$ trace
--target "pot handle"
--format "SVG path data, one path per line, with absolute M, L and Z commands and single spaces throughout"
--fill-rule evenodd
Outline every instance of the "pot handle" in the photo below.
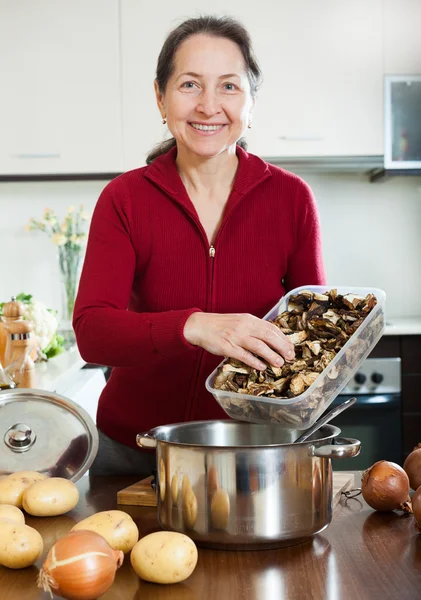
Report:
M 157 447 L 157 440 L 151 434 L 151 432 L 143 432 L 136 435 L 136 441 L 137 445 L 143 448 L 154 449 Z
M 343 458 L 354 457 L 358 455 L 360 451 L 361 442 L 358 440 L 350 438 L 335 438 L 335 443 L 318 447 L 312 446 L 313 450 L 312 455 L 317 457 L 328 458 Z

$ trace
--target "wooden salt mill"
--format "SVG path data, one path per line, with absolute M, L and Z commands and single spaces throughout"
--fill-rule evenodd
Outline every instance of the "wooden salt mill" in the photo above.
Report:
M 0 361 L 3 367 L 7 367 L 10 362 L 11 350 L 10 335 L 8 328 L 10 324 L 18 321 L 22 321 L 23 317 L 23 304 L 14 297 L 12 297 L 10 302 L 6 303 L 3 308 L 3 320 L 0 326 Z
M 7 368 L 9 374 L 20 388 L 35 388 L 35 367 L 34 362 L 31 357 L 31 348 L 33 341 L 31 337 L 31 333 L 33 326 L 31 322 L 22 320 L 8 324 L 8 332 L 10 339 L 10 349 L 11 347 L 10 359 Z

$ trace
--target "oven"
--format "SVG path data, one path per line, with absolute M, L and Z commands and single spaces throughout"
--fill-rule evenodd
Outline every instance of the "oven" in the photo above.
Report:
M 357 398 L 356 403 L 335 418 L 331 423 L 340 428 L 343 436 L 357 439 L 361 441 L 361 450 L 359 456 L 349 459 L 345 459 L 335 462 L 335 470 L 363 470 L 380 460 L 388 460 L 403 465 L 402 424 L 401 385 L 401 358 L 368 358 L 363 363 L 352 379 L 330 406 L 329 410 L 334 406 L 353 396 Z

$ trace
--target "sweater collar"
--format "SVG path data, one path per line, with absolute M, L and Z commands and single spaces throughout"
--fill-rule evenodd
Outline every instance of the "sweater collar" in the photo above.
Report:
M 144 176 L 164 191 L 172 198 L 184 206 L 191 212 L 192 204 L 189 198 L 176 166 L 177 147 L 174 147 L 164 154 L 155 159 L 154 162 L 145 169 Z M 267 178 L 271 176 L 271 172 L 267 163 L 258 157 L 247 152 L 237 145 L 236 151 L 239 162 L 233 188 L 226 208 L 230 211 L 237 202 L 245 195 Z

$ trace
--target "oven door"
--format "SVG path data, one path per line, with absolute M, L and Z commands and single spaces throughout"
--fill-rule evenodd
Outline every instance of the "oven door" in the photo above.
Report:
M 402 437 L 401 398 L 399 393 L 388 394 L 356 395 L 357 400 L 355 404 L 336 417 L 331 423 L 340 428 L 343 436 L 357 439 L 361 441 L 361 451 L 357 457 L 335 461 L 335 470 L 345 471 L 350 470 L 363 470 L 380 460 L 389 460 L 402 465 L 403 460 Z M 340 394 L 330 406 L 329 410 L 352 396 Z

